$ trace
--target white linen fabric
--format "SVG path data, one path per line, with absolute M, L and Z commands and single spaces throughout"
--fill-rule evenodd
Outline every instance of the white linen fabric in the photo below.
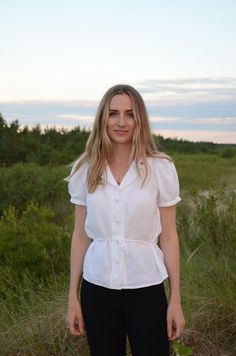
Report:
M 99 185 L 94 193 L 88 193 L 86 181 L 87 175 L 88 163 L 83 164 L 69 179 L 68 188 L 72 203 L 86 206 L 87 210 L 85 229 L 87 236 L 93 240 L 86 252 L 83 265 L 83 277 L 89 282 L 112 289 L 137 288 L 158 284 L 169 276 L 163 260 L 163 254 L 157 243 L 162 229 L 159 208 L 172 206 L 180 201 L 178 177 L 174 163 L 165 158 L 150 157 L 146 158 L 150 167 L 150 173 L 144 186 L 141 188 L 142 177 L 145 172 L 143 162 L 138 162 L 142 175 L 140 179 L 134 160 L 118 186 L 108 164 L 102 177 L 107 180 L 105 186 Z M 74 170 L 77 160 L 72 168 L 71 174 Z

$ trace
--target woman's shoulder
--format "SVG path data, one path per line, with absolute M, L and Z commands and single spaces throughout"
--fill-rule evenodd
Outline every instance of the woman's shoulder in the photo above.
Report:
M 71 166 L 71 168 L 70 177 L 74 175 L 78 175 L 77 176 L 82 174 L 87 173 L 88 168 L 89 164 L 88 160 L 85 161 L 81 163 L 81 159 L 79 158 L 72 162 L 70 166 Z
M 87 169 L 88 165 L 87 162 L 82 163 L 79 167 L 80 160 L 77 160 L 72 163 L 72 167 L 68 182 L 68 191 L 71 197 L 70 201 L 75 204 L 80 205 L 86 205 L 86 195 L 87 189 L 86 185 L 87 177 Z
M 153 161 L 154 171 L 159 191 L 158 203 L 159 207 L 166 207 L 177 204 L 181 199 L 179 195 L 179 181 L 177 173 L 174 162 L 170 158 L 166 157 L 154 157 L 152 161 Z
M 157 156 L 154 156 L 150 158 L 149 158 L 151 162 L 154 169 L 160 171 L 166 171 L 173 170 L 173 169 L 175 166 L 173 161 L 169 156 L 165 155 L 161 155 Z
M 175 164 L 171 158 L 169 157 L 159 156 L 161 157 L 153 157 L 152 160 L 152 169 L 158 181 L 162 181 L 163 183 L 168 181 L 173 183 L 174 185 L 178 180 L 178 175 L 177 170 Z

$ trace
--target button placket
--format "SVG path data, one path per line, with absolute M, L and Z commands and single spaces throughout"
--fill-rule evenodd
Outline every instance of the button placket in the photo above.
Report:
M 119 238 L 123 236 L 124 228 L 123 224 L 124 220 L 124 212 L 121 195 L 123 193 L 118 189 L 117 188 L 113 190 L 113 193 L 111 203 L 111 214 L 112 224 L 111 229 L 112 237 L 117 238 Z
M 111 221 L 112 219 L 111 229 L 112 239 L 114 240 L 112 244 L 113 248 L 114 257 L 113 261 L 112 278 L 111 278 L 113 285 L 116 285 L 120 289 L 122 286 L 123 280 L 122 282 L 123 260 L 123 248 L 121 239 L 124 237 L 124 208 L 122 198 L 122 194 L 121 190 L 117 187 L 113 192 L 111 202 Z
M 114 239 L 115 240 L 111 239 L 110 243 L 111 251 L 111 258 L 113 262 L 112 264 L 111 273 L 111 284 L 119 287 L 120 279 L 120 273 L 119 248 L 119 241 Z

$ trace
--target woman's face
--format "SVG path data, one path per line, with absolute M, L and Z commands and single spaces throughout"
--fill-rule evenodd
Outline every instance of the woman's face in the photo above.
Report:
M 107 131 L 108 135 L 113 143 L 117 143 L 124 144 L 130 143 L 131 144 L 135 126 L 135 122 L 132 107 L 132 103 L 129 95 L 125 94 L 117 94 L 112 97 L 110 102 L 109 109 L 109 115 L 107 125 Z

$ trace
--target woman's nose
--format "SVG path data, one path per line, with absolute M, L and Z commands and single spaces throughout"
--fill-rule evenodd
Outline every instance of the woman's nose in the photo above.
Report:
M 122 126 L 126 125 L 126 119 L 125 115 L 121 114 L 118 116 L 118 123 L 117 121 L 118 125 Z

